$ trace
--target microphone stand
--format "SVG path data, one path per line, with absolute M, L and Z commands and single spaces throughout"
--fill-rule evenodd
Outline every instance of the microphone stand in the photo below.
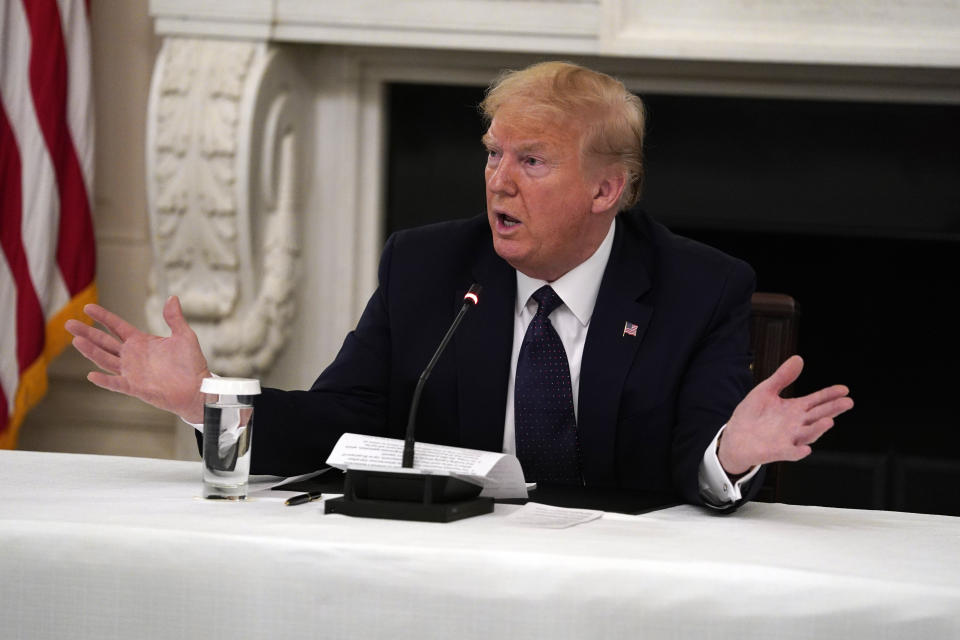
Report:
M 402 471 L 348 469 L 344 477 L 344 497 L 325 501 L 325 512 L 365 517 L 441 522 L 448 522 L 492 512 L 493 499 L 479 497 L 482 487 L 448 475 L 434 475 L 413 469 L 416 415 L 422 390 L 429 376 L 467 311 L 478 303 L 480 284 L 473 284 L 465 295 L 463 305 L 419 378 L 411 402 L 402 459 Z
M 403 468 L 412 468 L 413 464 L 415 441 L 415 427 L 416 415 L 422 390 L 433 369 L 459 325 L 467 311 L 478 303 L 478 295 L 481 289 L 481 285 L 473 284 L 465 295 L 463 304 L 453 322 L 443 338 L 440 344 L 420 376 L 413 395 L 409 412 L 402 461 Z

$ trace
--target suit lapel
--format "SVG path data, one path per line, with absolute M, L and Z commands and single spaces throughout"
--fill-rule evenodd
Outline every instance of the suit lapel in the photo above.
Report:
M 578 425 L 585 483 L 589 486 L 616 485 L 615 445 L 618 410 L 623 386 L 637 350 L 644 336 L 653 311 L 652 306 L 641 299 L 651 285 L 649 270 L 643 262 L 644 249 L 637 238 L 627 231 L 624 224 L 618 220 L 613 248 L 605 271 L 588 331 L 581 367 L 578 412 Z M 626 323 L 636 324 L 636 337 L 625 333 Z
M 513 320 L 516 291 L 516 272 L 494 252 L 491 244 L 478 261 L 472 273 L 474 281 L 482 285 L 479 304 L 466 315 L 454 338 L 457 355 L 457 363 L 460 439 L 461 447 L 497 451 L 502 449 L 504 418 L 513 334 Z M 464 294 L 471 283 L 464 283 L 454 302 L 458 310 L 461 305 Z

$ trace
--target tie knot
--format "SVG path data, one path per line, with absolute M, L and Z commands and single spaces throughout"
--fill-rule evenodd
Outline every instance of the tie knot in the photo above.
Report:
M 550 285 L 545 285 L 532 294 L 532 298 L 540 305 L 537 313 L 548 317 L 563 301 L 553 289 Z

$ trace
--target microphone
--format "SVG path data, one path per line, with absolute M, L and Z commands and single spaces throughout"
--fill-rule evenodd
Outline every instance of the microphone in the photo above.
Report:
M 416 415 L 422 390 L 435 365 L 444 351 L 467 311 L 478 304 L 479 300 L 478 296 L 482 289 L 481 285 L 474 282 L 464 296 L 462 305 L 459 311 L 435 352 L 420 376 L 413 395 L 409 412 L 402 461 L 402 468 L 412 468 L 414 456 L 415 438 L 415 427 Z
M 478 303 L 481 285 L 474 283 L 466 293 L 461 307 L 437 349 L 421 374 L 412 396 L 402 457 L 402 467 L 395 469 L 378 469 L 348 468 L 345 473 L 342 497 L 325 500 L 325 513 L 339 513 L 351 516 L 441 522 L 449 522 L 493 511 L 493 499 L 479 496 L 483 487 L 451 475 L 425 472 L 413 469 L 416 415 L 422 390 L 429 376 L 448 344 L 467 311 Z

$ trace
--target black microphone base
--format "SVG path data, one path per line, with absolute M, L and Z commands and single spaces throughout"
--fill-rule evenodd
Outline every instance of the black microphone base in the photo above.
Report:
M 494 499 L 478 497 L 481 487 L 450 476 L 423 475 L 418 473 L 351 469 L 346 472 L 344 480 L 344 496 L 340 498 L 325 500 L 325 513 L 338 513 L 349 516 L 434 522 L 449 522 L 493 512 Z
M 325 513 L 339 513 L 347 516 L 432 522 L 450 522 L 492 512 L 494 504 L 492 498 L 476 498 L 460 502 L 427 504 L 381 500 L 347 500 L 343 498 L 325 499 Z

